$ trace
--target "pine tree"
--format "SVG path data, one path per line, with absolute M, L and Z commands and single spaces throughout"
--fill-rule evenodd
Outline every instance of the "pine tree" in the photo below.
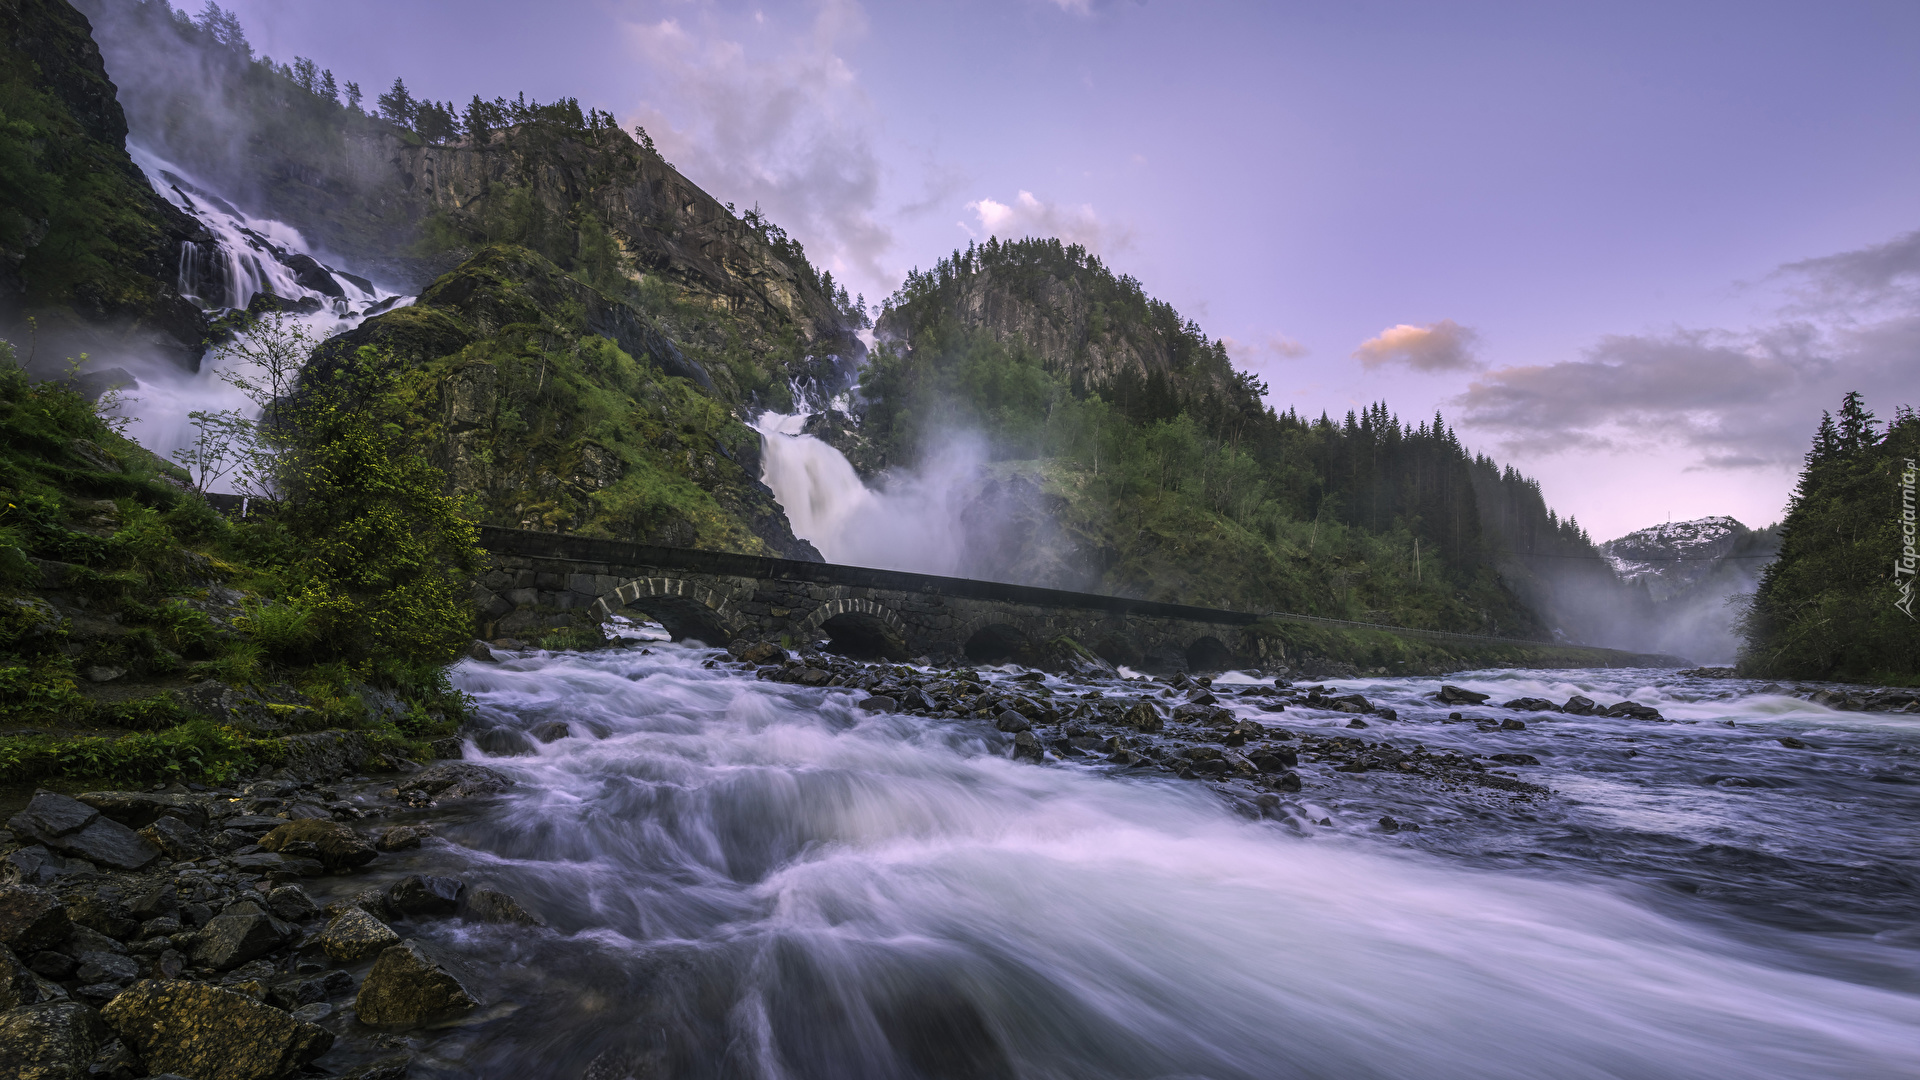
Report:
M 397 125 L 408 127 L 412 127 L 418 106 L 406 88 L 402 78 L 396 77 L 391 89 L 376 100 L 380 116 Z
M 359 111 L 364 96 L 358 82 L 348 81 L 345 85 L 347 97 L 347 106 L 350 110 Z
M 339 90 L 333 73 L 328 69 L 322 72 L 319 87 L 319 93 L 330 103 L 338 103 Z

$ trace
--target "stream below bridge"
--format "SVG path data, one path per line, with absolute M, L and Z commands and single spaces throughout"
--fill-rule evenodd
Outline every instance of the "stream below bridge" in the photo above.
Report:
M 765 681 L 713 649 L 666 643 L 588 653 L 519 653 L 454 669 L 486 723 L 529 731 L 558 719 L 576 734 L 486 762 L 519 782 L 495 800 L 435 811 L 440 830 L 413 868 L 490 881 L 545 916 L 544 930 L 447 922 L 427 932 L 495 972 L 503 1006 L 422 1041 L 413 1076 L 867 1078 L 1759 1078 L 1920 1077 L 1919 715 L 1834 711 L 1768 686 L 1647 671 L 1497 671 L 1450 677 L 1494 702 L 1466 710 L 1434 701 L 1438 679 L 1355 679 L 1338 686 L 1398 712 L 1355 731 L 1350 714 L 1278 700 L 1241 675 L 1215 680 L 1219 706 L 1308 748 L 1348 738 L 1488 765 L 1521 781 L 1503 786 L 1380 770 L 1336 771 L 1334 755 L 1299 752 L 1301 790 L 1277 795 L 1246 780 L 1184 780 L 1159 765 L 1129 768 L 1075 747 L 1064 723 L 1034 729 L 1054 751 L 1038 764 L 1011 757 L 1012 739 L 988 721 L 862 711 L 859 692 Z M 984 684 L 1070 706 L 1162 694 L 1164 683 L 1035 675 L 981 668 Z M 1661 721 L 1502 710 L 1497 701 L 1574 696 L 1653 705 Z M 1173 722 L 1132 742 L 1157 754 L 1217 737 Z M 1080 742 L 1124 730 L 1089 723 Z M 1539 763 L 1503 766 L 1492 754 L 1522 755 Z

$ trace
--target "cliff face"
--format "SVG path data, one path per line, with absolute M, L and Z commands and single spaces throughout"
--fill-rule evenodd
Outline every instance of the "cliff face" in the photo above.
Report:
M 1124 396 L 1153 392 L 1173 398 L 1213 398 L 1238 402 L 1250 396 L 1224 351 L 1165 303 L 1149 299 L 1131 277 L 1114 277 L 1095 256 L 1057 241 L 1021 241 L 1004 244 L 992 239 L 986 246 L 972 246 L 909 280 L 884 313 L 875 331 L 878 341 L 911 350 L 941 335 L 982 335 L 1003 346 L 1025 352 L 1078 387 Z
M 5 102 L 0 127 L 0 334 L 17 343 L 21 358 L 43 374 L 59 373 L 69 355 L 137 350 L 191 365 L 199 357 L 206 326 L 200 312 L 173 288 L 171 258 L 182 242 L 200 238 L 198 225 L 156 195 L 125 151 L 127 124 L 86 19 L 64 0 L 0 0 L 0 102 Z
M 818 561 L 812 546 L 796 538 L 770 491 L 759 481 L 759 437 L 702 386 L 704 372 L 636 310 L 563 273 L 545 258 L 523 247 L 490 246 L 439 279 L 414 304 L 377 317 L 327 344 L 308 372 L 324 377 L 334 354 L 366 345 L 387 350 L 401 363 L 418 424 L 409 431 L 421 453 L 445 472 L 451 490 L 466 499 L 471 515 L 487 524 Z

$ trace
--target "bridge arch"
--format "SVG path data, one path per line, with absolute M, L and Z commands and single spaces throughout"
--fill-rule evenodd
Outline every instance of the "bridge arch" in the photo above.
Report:
M 830 638 L 833 650 L 860 659 L 906 660 L 909 656 L 908 629 L 903 619 L 887 605 L 866 598 L 854 597 L 823 601 L 805 617 L 794 624 L 794 628 L 803 641 L 822 631 Z
M 741 620 L 726 596 L 709 587 L 679 578 L 660 576 L 631 579 L 597 598 L 588 608 L 590 620 L 603 624 L 622 608 L 631 605 L 639 607 L 665 627 L 675 640 L 691 638 L 717 646 L 729 642 L 741 626 Z

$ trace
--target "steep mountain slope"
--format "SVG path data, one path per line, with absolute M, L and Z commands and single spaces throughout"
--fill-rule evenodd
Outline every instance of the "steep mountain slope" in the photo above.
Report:
M 197 238 L 197 225 L 155 195 L 123 150 L 128 126 L 85 19 L 63 0 L 11 0 L 0 4 L 0 335 L 21 343 L 20 360 L 42 374 L 62 373 L 67 357 L 119 349 L 166 354 L 187 365 L 197 359 L 206 327 L 200 311 L 172 286 L 171 263 L 182 242 Z
M 1271 608 L 1425 627 L 1546 638 L 1551 630 L 1505 580 L 1509 552 L 1553 544 L 1581 554 L 1609 581 L 1613 577 L 1576 523 L 1552 515 L 1529 482 L 1467 452 L 1441 418 L 1406 424 L 1381 404 L 1336 420 L 1277 413 L 1263 404 L 1264 385 L 1232 366 L 1223 345 L 1084 251 L 1053 240 L 992 240 L 915 273 L 891 299 L 876 329 L 880 345 L 863 379 L 858 448 L 840 420 L 818 425 L 821 436 L 857 451 L 868 468 L 912 469 L 943 453 L 955 428 L 986 432 L 995 462 L 979 489 L 979 517 L 1055 522 L 1057 530 L 1015 529 L 1037 543 L 993 547 L 1003 577 L 1217 605 Z

